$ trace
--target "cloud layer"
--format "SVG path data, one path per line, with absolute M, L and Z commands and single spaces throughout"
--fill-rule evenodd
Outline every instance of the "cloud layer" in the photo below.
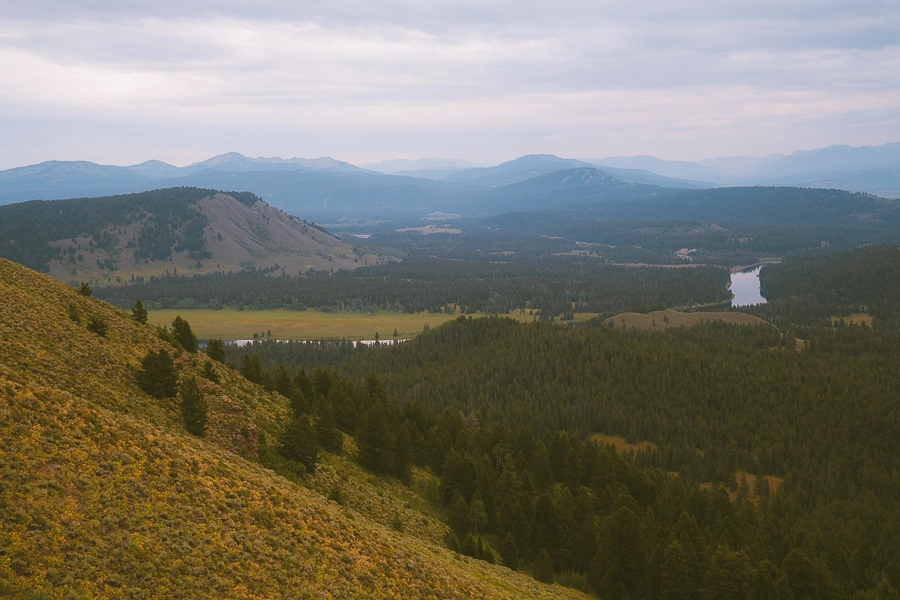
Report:
M 0 143 L 0 169 L 43 160 L 80 158 L 120 164 L 158 158 L 182 165 L 230 149 L 253 155 L 332 156 L 352 160 L 440 155 L 496 162 L 534 151 L 576 156 L 646 153 L 671 158 L 695 159 L 726 154 L 761 154 L 842 143 L 877 144 L 900 139 L 900 49 L 900 11 L 895 2 L 782 1 L 680 2 L 479 2 L 227 2 L 122 1 L 62 2 L 45 0 L 5 8 L 0 23 L 0 125 L 6 133 Z

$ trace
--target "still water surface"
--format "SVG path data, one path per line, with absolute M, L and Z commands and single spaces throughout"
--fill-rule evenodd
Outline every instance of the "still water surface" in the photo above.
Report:
M 731 274 L 731 285 L 730 289 L 734 296 L 731 303 L 733 307 L 757 304 L 766 303 L 766 299 L 760 294 L 760 282 L 758 276 L 762 266 L 758 266 L 751 269 Z

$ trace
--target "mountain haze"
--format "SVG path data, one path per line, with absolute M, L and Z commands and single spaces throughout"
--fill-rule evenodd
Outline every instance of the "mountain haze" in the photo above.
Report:
M 775 154 L 764 157 L 737 156 L 708 159 L 695 162 L 663 160 L 652 156 L 611 157 L 585 160 L 602 168 L 607 167 L 642 169 L 669 177 L 707 181 L 720 185 L 741 185 L 745 186 L 768 185 L 793 185 L 805 187 L 831 188 L 872 193 L 885 197 L 900 197 L 900 143 L 889 143 L 878 146 L 855 147 L 840 145 L 806 151 L 798 151 L 789 155 Z
M 592 207 L 619 200 L 670 194 L 672 190 L 655 186 L 624 182 L 591 166 L 556 171 L 527 180 L 481 192 L 475 196 L 471 209 L 486 214 L 499 214 L 507 212 L 539 211 L 564 209 L 569 210 Z
M 386 174 L 396 174 L 401 172 L 434 171 L 442 170 L 455 171 L 486 166 L 468 160 L 433 158 L 434 157 L 414 160 L 406 159 L 399 159 L 383 160 L 377 163 L 370 162 L 360 163 L 358 167 Z

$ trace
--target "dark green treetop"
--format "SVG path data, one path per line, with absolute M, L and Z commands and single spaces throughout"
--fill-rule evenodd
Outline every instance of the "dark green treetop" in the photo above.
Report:
M 196 378 L 192 377 L 187 377 L 183 381 L 180 387 L 181 405 L 181 410 L 187 431 L 196 436 L 201 437 L 205 436 L 208 418 L 208 406 L 205 398 L 198 386 Z
M 224 363 L 226 356 L 224 343 L 221 339 L 211 338 L 207 344 L 206 352 L 209 357 L 210 358 L 221 363 Z
M 133 308 L 132 309 L 132 318 L 138 323 L 143 324 L 147 324 L 148 315 L 148 311 L 144 307 L 141 299 L 137 299 Z
M 187 321 L 180 316 L 176 316 L 172 323 L 172 335 L 188 353 L 196 353 L 198 350 L 198 344 L 197 339 Z

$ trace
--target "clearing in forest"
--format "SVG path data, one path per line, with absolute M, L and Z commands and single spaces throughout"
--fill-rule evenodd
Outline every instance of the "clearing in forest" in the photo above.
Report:
M 691 313 L 681 312 L 671 309 L 660 311 L 653 311 L 645 314 L 641 313 L 627 312 L 617 314 L 602 321 L 603 325 L 619 327 L 623 326 L 634 327 L 641 329 L 663 329 L 682 326 L 692 326 L 711 321 L 721 321 L 729 323 L 752 325 L 758 325 L 768 323 L 764 320 L 755 316 L 739 312 L 695 312 Z
M 598 433 L 590 436 L 589 439 L 600 443 L 606 445 L 612 444 L 618 453 L 623 453 L 629 450 L 636 453 L 640 450 L 653 450 L 657 449 L 657 445 L 648 441 L 642 441 L 635 443 L 628 443 L 626 438 Z
M 426 326 L 435 327 L 460 316 L 459 312 L 451 313 L 432 313 L 428 312 L 410 313 L 382 310 L 374 313 L 347 311 L 325 312 L 313 310 L 293 311 L 281 308 L 268 310 L 204 309 L 176 309 L 150 310 L 148 321 L 157 325 L 169 325 L 178 314 L 189 322 L 195 335 L 202 339 L 217 338 L 229 340 L 253 339 L 254 333 L 258 335 L 271 332 L 271 337 L 277 339 L 311 340 L 322 339 L 374 340 L 377 332 L 381 341 L 394 340 L 393 332 L 397 330 L 397 339 L 408 339 L 421 332 Z M 506 315 L 520 321 L 530 322 L 538 317 L 515 309 Z M 575 321 L 585 321 L 596 315 L 585 313 L 575 313 Z M 492 316 L 484 313 L 477 313 L 468 316 L 477 317 Z
M 837 325 L 842 319 L 846 325 L 847 324 L 861 325 L 864 324 L 870 327 L 872 326 L 872 316 L 865 313 L 853 313 L 847 317 L 835 316 L 831 316 L 830 319 L 833 325 Z

